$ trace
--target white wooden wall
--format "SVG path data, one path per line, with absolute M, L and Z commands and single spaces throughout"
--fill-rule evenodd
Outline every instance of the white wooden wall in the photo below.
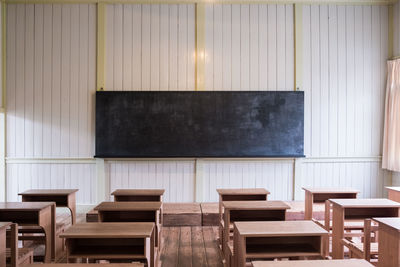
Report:
M 96 6 L 84 4 L 75 5 L 43 4 L 28 5 L 20 4 L 7 4 L 7 159 L 48 158 L 87 158 L 93 156 L 94 134 L 94 94 L 96 87 Z M 92 166 L 50 164 L 44 165 L 20 164 L 7 164 L 7 200 L 15 200 L 17 191 L 30 187 L 78 186 L 82 192 L 78 194 L 78 203 L 89 203 L 95 201 L 89 188 L 94 188 L 93 170 Z M 50 173 L 44 173 L 42 178 L 39 171 L 51 170 Z
M 272 199 L 302 199 L 301 186 L 351 186 L 360 189 L 364 197 L 383 196 L 383 184 L 390 182 L 390 176 L 380 169 L 382 115 L 385 78 L 385 63 L 388 53 L 388 10 L 386 6 L 349 6 L 305 5 L 302 10 L 303 86 L 305 93 L 305 151 L 307 158 L 296 162 L 292 159 L 276 160 L 216 160 L 206 159 L 201 161 L 202 177 L 196 177 L 196 160 L 137 160 L 133 161 L 111 160 L 104 162 L 110 190 L 120 187 L 162 187 L 166 189 L 166 202 L 194 201 L 195 184 L 203 188 L 200 198 L 206 201 L 216 201 L 215 189 L 219 187 L 265 187 L 272 192 Z M 7 20 L 7 191 L 9 200 L 15 200 L 17 192 L 27 188 L 42 187 L 79 187 L 78 203 L 94 203 L 96 183 L 94 162 L 83 162 L 93 156 L 95 71 L 96 57 L 96 5 L 38 5 L 9 4 Z M 194 90 L 195 12 L 194 5 L 116 5 L 106 5 L 106 90 Z M 206 90 L 294 90 L 294 26 L 292 5 L 229 5 L 207 4 L 205 32 L 206 64 L 205 82 Z M 38 159 L 49 158 L 54 160 L 46 163 L 31 163 L 31 158 Z
M 221 161 L 208 160 L 204 162 L 203 167 L 204 187 L 205 189 L 202 198 L 208 201 L 218 201 L 218 195 L 215 193 L 217 188 L 251 188 L 260 187 L 268 189 L 271 192 L 270 199 L 283 200 L 281 199 L 290 200 L 293 196 L 293 161 L 289 159 L 287 160 L 245 160 L 241 161 L 237 160 L 225 160 Z
M 194 90 L 195 64 L 195 12 L 194 5 L 148 5 L 116 4 L 106 6 L 106 63 L 106 90 Z M 164 200 L 170 202 L 181 202 L 194 201 L 194 161 L 123 161 L 113 160 L 106 162 L 108 178 L 110 182 L 110 190 L 123 187 L 143 188 L 148 187 L 158 187 L 166 189 Z
M 10 201 L 21 201 L 20 197 L 18 197 L 18 193 L 28 189 L 59 188 L 75 188 L 80 190 L 77 193 L 77 202 L 80 204 L 93 204 L 96 198 L 96 190 L 89 190 L 97 188 L 97 184 L 95 170 L 95 165 L 90 163 L 18 163 L 7 163 L 7 193 L 8 191 L 7 200 Z
M 205 74 L 205 90 L 293 90 L 294 86 L 294 38 L 293 5 L 232 5 L 210 4 L 206 6 L 205 45 L 206 57 Z
M 110 183 L 110 187 L 111 191 L 121 188 L 161 188 L 166 190 L 164 197 L 164 201 L 169 202 L 194 202 L 194 161 L 190 160 L 171 161 L 167 160 L 147 161 L 139 161 L 109 161 L 108 172 Z
M 296 191 L 301 185 L 331 186 L 333 181 L 337 181 L 336 185 L 344 186 L 353 185 L 363 191 L 362 195 L 366 197 L 383 196 L 382 184 L 389 183 L 390 176 L 385 176 L 380 167 L 380 159 L 382 144 L 383 115 L 386 72 L 386 60 L 388 56 L 388 6 L 350 6 L 304 5 L 303 10 L 303 89 L 305 93 L 305 153 L 308 158 L 302 166 L 302 175 L 297 181 Z M 375 185 L 380 186 L 376 191 Z M 319 160 L 326 157 L 328 160 Z
M 117 5 L 107 5 L 106 12 L 106 63 L 106 90 L 194 90 L 195 64 L 195 13 L 194 5 L 159 5 L 155 4 L 147 5 L 115 4 Z

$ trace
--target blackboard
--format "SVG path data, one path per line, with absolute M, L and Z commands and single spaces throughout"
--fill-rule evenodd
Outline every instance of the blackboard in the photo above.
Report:
M 302 157 L 304 145 L 304 94 L 300 91 L 200 91 L 183 92 L 179 91 L 157 92 L 145 91 L 98 91 L 96 95 L 96 157 L 109 158 L 186 157 Z

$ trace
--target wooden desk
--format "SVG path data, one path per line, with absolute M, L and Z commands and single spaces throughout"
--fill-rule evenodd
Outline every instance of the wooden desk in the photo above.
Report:
M 398 202 L 400 202 L 400 187 L 386 187 L 386 188 L 388 191 L 388 199 Z
M 117 201 L 148 202 L 162 202 L 162 197 L 165 191 L 164 189 L 118 189 L 116 190 L 110 194 L 114 196 L 114 201 L 119 202 Z
M 150 267 L 154 267 L 154 223 L 85 223 L 81 224 L 76 224 L 72 226 L 59 236 L 66 239 L 66 243 L 67 263 L 80 258 L 85 258 L 97 260 L 146 260 Z
M 6 266 L 6 231 L 8 227 L 13 223 L 10 222 L 0 222 L 0 266 Z
M 246 261 L 253 259 L 270 259 L 288 257 L 308 257 L 323 256 L 322 243 L 322 238 L 328 235 L 327 231 L 312 221 L 284 221 L 278 222 L 270 221 L 268 222 L 235 222 L 234 227 L 234 240 L 233 244 L 235 253 L 234 258 L 235 266 L 240 267 L 246 266 Z
M 94 208 L 94 209 L 98 211 L 99 217 L 99 222 L 151 222 L 155 223 L 156 229 L 155 234 L 156 246 L 158 247 L 160 241 L 159 236 L 161 228 L 160 221 L 160 214 L 161 202 L 103 202 Z
M 263 188 L 254 188 L 252 189 L 217 189 L 216 191 L 218 192 L 219 196 L 219 210 L 220 220 L 224 219 L 223 218 L 223 207 L 222 202 L 225 201 L 248 201 L 267 200 L 267 196 L 271 193 Z
M 400 203 L 395 202 L 387 199 L 329 199 L 333 206 L 332 245 L 332 257 L 335 259 L 343 259 L 344 255 L 344 249 L 341 241 L 344 237 L 344 220 L 359 220 L 361 221 L 368 218 L 379 217 L 398 217 L 399 213 Z
M 42 264 L 41 265 L 35 264 L 30 264 L 23 266 L 26 267 L 144 267 L 144 264 L 142 263 L 136 262 L 138 263 L 120 263 L 102 264 L 98 264 L 94 263 L 90 264 L 85 263 L 83 264 L 70 264 L 60 263 Z
M 44 262 L 49 263 L 53 257 L 55 258 L 55 202 L 0 202 L 0 221 L 10 221 L 14 223 L 18 223 L 19 226 L 41 226 L 45 234 L 45 257 Z
M 71 218 L 72 224 L 76 224 L 76 193 L 79 189 L 31 189 L 33 190 L 28 190 L 18 194 L 22 196 L 22 202 L 55 202 L 57 207 L 65 207 L 69 209 L 71 213 Z
M 304 220 L 311 220 L 313 215 L 313 203 L 325 203 L 326 200 L 331 199 L 352 199 L 357 198 L 358 190 L 351 189 L 333 188 L 317 188 L 301 187 L 305 192 L 305 213 Z
M 160 224 L 162 224 L 163 216 L 163 210 L 162 201 L 163 195 L 166 191 L 163 189 L 118 189 L 113 192 L 110 194 L 114 196 L 114 201 L 119 202 L 129 201 L 130 202 L 161 202 L 160 215 Z
M 223 223 L 220 224 L 220 233 L 222 237 L 222 247 L 224 252 L 227 250 L 226 245 L 230 240 L 230 236 L 231 228 L 233 223 L 239 221 L 284 221 L 286 217 L 286 210 L 291 208 L 285 202 L 281 201 L 223 201 L 224 213 L 224 218 Z
M 385 267 L 400 266 L 400 218 L 374 218 L 375 221 L 379 223 L 378 232 L 379 230 L 378 240 L 379 256 L 378 263 L 378 267 Z
M 253 267 L 323 267 L 372 267 L 375 266 L 366 261 L 361 259 L 347 259 L 345 260 L 312 260 L 290 261 L 253 261 L 252 263 Z

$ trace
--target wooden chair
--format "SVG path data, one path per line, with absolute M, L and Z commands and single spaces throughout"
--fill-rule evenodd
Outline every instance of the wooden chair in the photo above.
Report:
M 29 248 L 19 248 L 18 245 L 18 225 L 16 224 L 12 224 L 10 230 L 8 231 L 7 244 L 6 256 L 7 260 L 7 267 L 16 267 L 23 266 L 27 264 L 32 264 L 33 262 L 33 249 Z
M 373 233 L 374 233 L 378 230 L 378 226 L 372 224 L 372 219 L 364 219 L 364 229 L 363 242 L 358 241 L 358 242 L 351 241 L 345 238 L 340 242 L 349 249 L 350 258 L 357 258 L 364 259 L 370 262 L 376 261 L 378 256 L 378 242 L 371 242 Z
M 20 226 L 18 231 L 20 232 L 19 240 L 23 241 L 24 246 L 29 247 L 34 247 L 40 244 L 45 244 L 45 236 L 42 228 L 37 226 Z M 56 222 L 56 241 L 55 245 L 56 251 L 56 260 L 63 256 L 65 250 L 65 246 L 63 238 L 59 238 L 59 235 L 65 231 L 70 225 L 70 223 L 60 222 Z M 44 255 L 35 255 L 34 257 L 35 261 L 44 261 Z
M 313 219 L 311 220 L 313 221 L 322 227 L 329 232 L 329 234 L 327 238 L 323 241 L 323 249 L 325 253 L 325 257 L 329 257 L 330 239 L 332 236 L 332 225 L 331 214 L 332 206 L 329 200 L 325 200 L 325 208 L 324 221 L 317 220 Z M 361 221 L 346 221 L 345 224 L 345 231 L 346 229 L 345 237 L 349 238 L 354 237 L 362 237 L 363 235 L 362 231 L 364 230 L 364 223 Z M 358 232 L 354 232 L 355 230 L 360 231 Z

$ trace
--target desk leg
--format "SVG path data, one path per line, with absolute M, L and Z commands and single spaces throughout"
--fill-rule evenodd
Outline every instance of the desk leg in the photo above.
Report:
M 335 205 L 333 207 L 333 214 L 332 241 L 332 255 L 333 259 L 343 259 L 344 257 L 344 249 L 342 243 L 341 245 L 341 241 L 344 237 L 344 209 Z
M 6 266 L 6 228 L 4 227 L 0 232 L 0 266 Z
M 45 234 L 45 257 L 44 262 L 46 263 L 50 263 L 52 258 L 53 258 L 53 250 L 55 253 L 55 205 L 52 206 L 45 209 L 40 212 L 39 225 L 40 226 L 42 227 Z
M 71 213 L 71 215 L 72 225 L 76 224 L 76 193 L 69 195 L 68 200 L 68 207 Z
M 54 204 L 51 209 L 51 234 L 52 244 L 51 246 L 52 260 L 56 260 L 56 223 L 56 205 Z
M 154 262 L 155 258 L 155 231 L 157 231 L 156 227 L 154 227 L 153 230 L 152 234 L 150 238 L 150 264 L 149 262 L 150 266 L 148 267 L 153 267 L 155 266 Z
M 312 219 L 313 207 L 313 194 L 310 192 L 306 191 L 305 194 L 305 212 L 304 219 L 306 220 L 310 220 Z
M 231 259 L 231 265 L 235 266 L 236 267 L 245 267 L 246 265 L 246 259 L 245 238 L 239 235 L 239 234 L 235 226 L 234 233 L 233 252 L 233 259 Z

